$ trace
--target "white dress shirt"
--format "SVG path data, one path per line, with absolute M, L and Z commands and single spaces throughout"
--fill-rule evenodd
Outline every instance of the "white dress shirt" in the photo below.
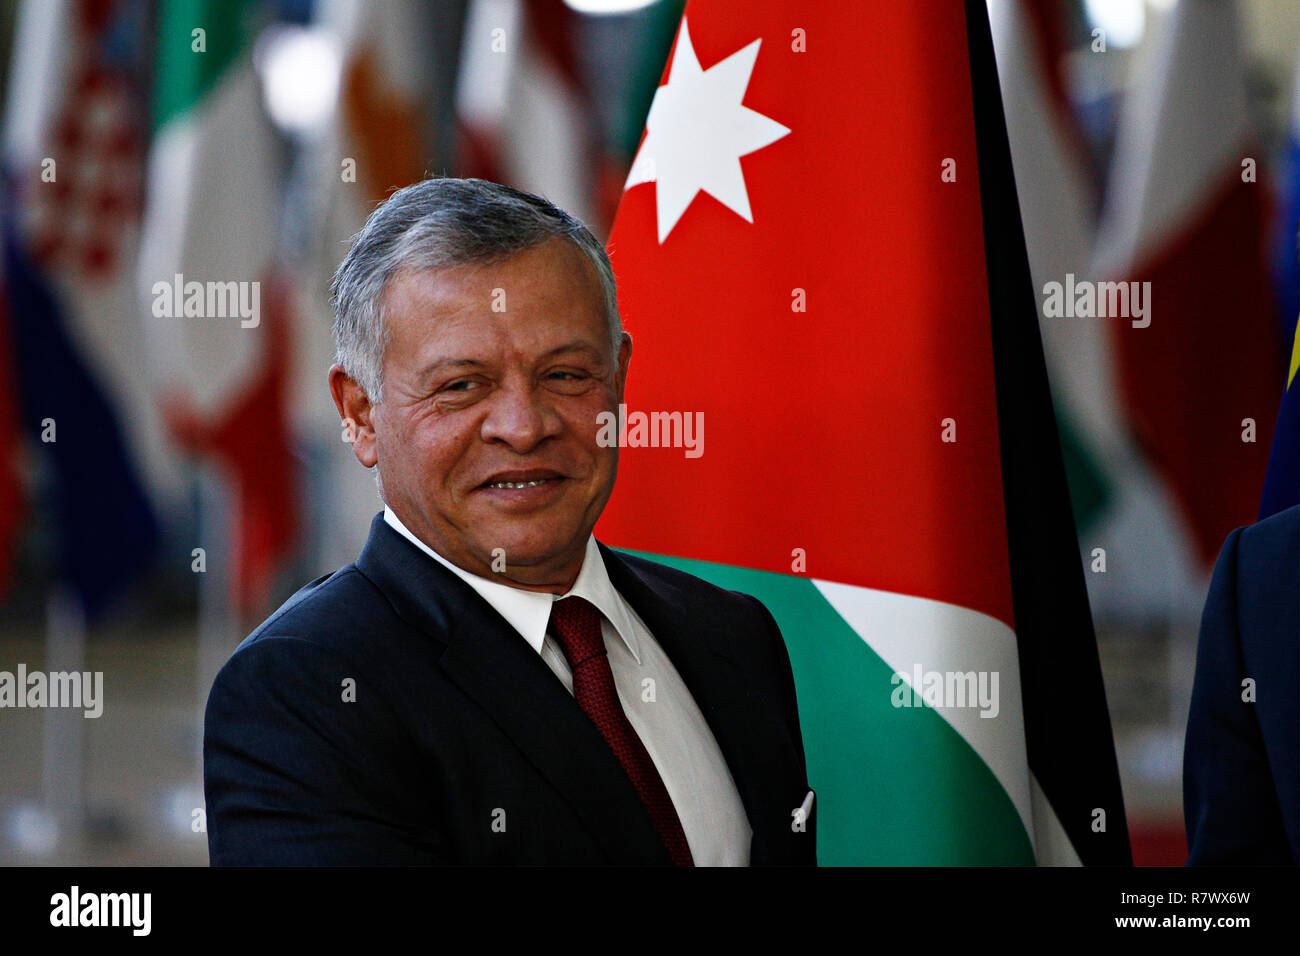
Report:
M 481 596 L 529 643 L 572 695 L 572 674 L 563 653 L 547 630 L 553 602 L 567 596 L 581 596 L 597 608 L 602 615 L 602 630 L 615 686 L 625 713 L 658 770 L 675 807 L 696 866 L 748 865 L 752 833 L 743 804 L 718 744 L 680 675 L 636 612 L 613 587 L 594 537 L 589 537 L 582 567 L 573 587 L 564 596 L 525 590 L 469 573 L 448 561 L 412 534 L 390 508 L 385 507 L 385 521 L 427 555 L 454 572 Z

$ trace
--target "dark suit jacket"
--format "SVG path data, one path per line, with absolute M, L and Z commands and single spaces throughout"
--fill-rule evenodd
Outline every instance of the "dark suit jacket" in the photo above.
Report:
M 1300 863 L 1300 568 L 1300 505 L 1230 534 L 1217 561 L 1201 625 L 1195 679 L 1184 754 L 1184 805 L 1190 864 Z M 1242 680 L 1254 678 L 1256 701 L 1244 703 Z
M 213 682 L 205 717 L 205 789 L 210 860 L 213 865 L 458 864 L 671 864 L 637 792 L 599 732 L 535 651 L 471 587 L 394 531 L 379 514 L 358 561 L 304 587 L 242 643 Z M 654 563 L 601 547 L 611 581 L 649 627 L 680 673 L 719 743 L 749 817 L 752 864 L 815 864 L 815 810 L 802 833 L 792 827 L 792 813 L 809 790 L 791 670 L 782 637 L 771 615 L 758 600 Z

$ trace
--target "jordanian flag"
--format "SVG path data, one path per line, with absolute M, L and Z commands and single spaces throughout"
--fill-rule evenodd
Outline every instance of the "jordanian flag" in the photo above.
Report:
M 626 325 L 634 339 L 619 483 L 599 530 L 601 539 L 761 598 L 782 626 L 794 669 L 810 780 L 818 795 L 819 862 L 831 865 L 1129 863 L 1131 859 L 1107 709 L 1049 393 L 984 1 L 801 5 L 793 0 L 688 3 L 609 241 Z

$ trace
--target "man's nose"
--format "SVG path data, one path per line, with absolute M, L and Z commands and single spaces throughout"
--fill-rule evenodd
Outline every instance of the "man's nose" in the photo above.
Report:
M 546 438 L 559 433 L 562 426 L 562 419 L 549 405 L 541 391 L 522 385 L 501 387 L 489 400 L 486 415 L 482 423 L 480 433 L 482 440 L 503 442 L 519 453 L 528 453 Z

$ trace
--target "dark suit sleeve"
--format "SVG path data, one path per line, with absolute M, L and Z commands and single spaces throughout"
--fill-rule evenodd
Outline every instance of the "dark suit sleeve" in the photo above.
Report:
M 1216 565 L 1201 624 L 1194 683 L 1184 751 L 1184 810 L 1189 852 L 1188 864 L 1284 864 L 1293 862 L 1254 702 L 1242 701 L 1244 678 L 1254 676 L 1246 673 L 1238 624 L 1238 546 L 1243 528 L 1235 530 L 1226 541 Z
M 782 690 L 785 723 L 789 728 L 797 755 L 799 772 L 807 787 L 807 769 L 793 673 L 786 644 L 778 625 L 768 608 L 758 599 L 750 595 L 746 595 L 757 608 L 769 632 L 773 658 L 772 665 Z M 806 832 L 811 855 L 810 862 L 815 865 L 817 798 L 815 794 L 811 812 L 805 824 Z
M 401 784 L 410 780 L 411 766 L 403 766 L 405 735 L 379 692 L 344 658 L 310 641 L 289 637 L 265 637 L 240 649 L 221 670 L 210 693 L 205 715 L 204 766 L 210 860 L 212 865 L 405 865 L 446 863 L 444 846 L 432 824 L 437 818 L 437 807 L 413 808 L 408 804 L 417 788 Z M 354 700 L 346 700 L 348 678 L 354 681 Z

